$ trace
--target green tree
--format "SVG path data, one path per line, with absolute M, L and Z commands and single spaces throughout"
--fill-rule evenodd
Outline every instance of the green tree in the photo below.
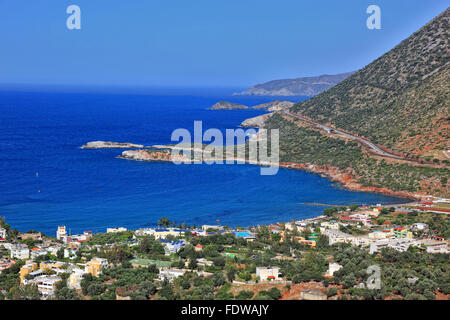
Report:
M 168 227 L 172 224 L 171 223 L 169 219 L 165 217 L 161 217 L 158 221 L 158 226 Z
M 271 298 L 275 300 L 279 300 L 277 299 L 281 298 L 281 293 L 279 289 L 275 287 L 272 287 L 272 288 L 268 290 L 268 293 Z

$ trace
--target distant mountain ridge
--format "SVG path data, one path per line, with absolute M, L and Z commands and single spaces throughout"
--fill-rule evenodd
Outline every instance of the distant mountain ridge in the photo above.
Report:
M 286 79 L 274 80 L 261 84 L 257 84 L 242 92 L 233 94 L 236 95 L 245 95 L 268 96 L 314 96 L 334 86 L 354 73 L 355 72 L 349 72 L 333 75 L 324 75 L 309 77 L 303 77 L 292 79 Z

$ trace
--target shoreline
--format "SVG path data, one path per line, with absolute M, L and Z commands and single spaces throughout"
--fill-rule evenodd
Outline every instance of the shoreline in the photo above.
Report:
M 347 190 L 361 192 L 369 192 L 402 198 L 412 200 L 409 202 L 417 201 L 426 196 L 425 194 L 421 194 L 404 191 L 395 191 L 385 188 L 369 186 L 362 186 L 355 177 L 345 171 L 329 165 L 315 165 L 310 163 L 302 164 L 287 162 L 279 162 L 278 167 L 286 169 L 296 170 L 300 170 L 311 173 L 320 175 L 322 177 L 330 179 L 330 181 L 335 183 Z M 144 150 L 128 150 L 116 157 L 121 159 L 138 161 L 163 162 L 174 162 L 170 154 L 161 152 L 155 151 L 152 156 Z M 238 162 L 261 166 L 272 166 L 272 163 L 263 163 L 246 159 L 234 158 L 231 160 Z M 222 158 L 205 158 L 201 162 L 222 161 L 224 162 L 228 159 Z M 186 150 L 193 151 L 191 148 L 176 148 L 168 146 L 166 149 Z M 182 157 L 177 157 L 176 161 L 183 161 Z M 164 146 L 158 146 L 160 150 Z
M 329 179 L 345 189 L 350 191 L 369 192 L 409 199 L 416 201 L 427 195 L 422 195 L 405 191 L 395 191 L 385 188 L 370 186 L 363 186 L 349 173 L 329 165 L 316 165 L 308 163 L 304 164 L 298 164 L 288 162 L 290 163 L 280 163 L 280 167 L 288 169 L 301 170 L 311 173 L 316 174 Z

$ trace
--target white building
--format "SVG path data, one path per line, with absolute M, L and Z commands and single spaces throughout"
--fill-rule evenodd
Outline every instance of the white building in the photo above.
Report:
M 85 270 L 78 268 L 73 268 L 71 273 L 67 281 L 67 284 L 69 288 L 76 289 L 81 289 L 81 281 L 84 274 L 86 273 Z
M 428 225 L 424 223 L 415 223 L 412 225 L 412 229 L 414 230 L 423 231 L 421 230 L 426 230 L 428 227 Z
M 267 280 L 280 280 L 279 273 L 280 275 L 279 268 L 277 267 L 257 267 L 256 270 L 256 276 L 260 278 L 260 280 L 264 281 Z
M 1 226 L 0 229 L 0 238 L 5 239 L 6 239 L 6 229 L 2 228 Z
M 123 232 L 127 231 L 127 229 L 123 227 L 120 227 L 116 228 L 107 228 L 107 233 L 112 233 Z
M 27 284 L 33 283 L 37 285 L 39 293 L 45 297 L 47 297 L 53 295 L 56 289 L 56 284 L 62 280 L 60 277 L 56 276 L 39 276 L 29 281 L 27 281 Z
M 211 266 L 213 265 L 213 261 L 208 260 L 204 258 L 197 258 L 197 260 L 196 261 L 198 266 Z
M 333 276 L 335 272 L 341 269 L 342 267 L 342 265 L 332 262 L 334 263 L 329 263 L 329 267 L 326 273 L 326 276 Z
M 22 259 L 28 259 L 30 256 L 30 250 L 29 250 L 27 245 L 23 244 L 13 244 L 11 247 L 11 258 Z
M 335 222 L 328 222 L 326 221 L 321 223 L 321 233 L 323 228 L 324 231 L 326 229 L 339 230 L 339 223 Z
M 357 246 L 363 246 L 361 247 L 369 246 L 371 242 L 371 240 L 367 235 L 359 236 L 354 236 L 350 234 L 348 234 L 338 230 L 325 229 L 323 233 L 324 235 L 328 236 L 329 240 L 329 245 L 332 245 L 336 243 L 348 243 Z
M 380 239 L 384 239 L 388 238 L 391 234 L 391 233 L 380 231 L 375 231 L 368 234 L 369 239 L 376 240 Z
M 176 278 L 184 275 L 186 271 L 181 269 L 170 268 L 168 269 L 161 269 L 158 275 L 159 280 L 162 280 L 166 279 L 171 282 L 172 281 Z
M 153 235 L 156 239 L 164 239 L 168 236 L 170 235 L 176 237 L 184 235 L 185 232 L 192 232 L 189 230 L 173 228 L 161 228 L 157 229 L 151 228 L 144 228 L 136 231 L 137 236 L 149 236 Z
M 40 256 L 43 256 L 47 254 L 47 250 L 40 248 L 30 252 L 30 255 L 32 259 L 34 259 Z
M 411 245 L 418 245 L 418 244 L 415 240 L 407 238 L 402 238 L 404 239 L 382 239 L 374 241 L 370 244 L 369 253 L 372 254 L 375 252 L 381 251 L 383 248 L 388 247 L 392 248 L 398 251 L 403 252 L 407 250 Z
M 58 240 L 62 240 L 67 236 L 66 227 L 64 226 L 58 226 L 57 232 L 56 233 L 56 237 Z

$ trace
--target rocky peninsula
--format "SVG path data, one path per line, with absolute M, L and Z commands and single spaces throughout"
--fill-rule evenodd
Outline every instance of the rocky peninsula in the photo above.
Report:
M 102 141 L 91 141 L 80 147 L 82 149 L 115 149 L 136 148 L 144 148 L 144 145 L 130 143 L 126 142 L 124 143 L 120 142 Z
M 240 125 L 242 127 L 254 127 L 263 128 L 266 120 L 274 114 L 272 113 L 267 113 L 269 114 L 265 114 L 247 119 L 243 121 Z

